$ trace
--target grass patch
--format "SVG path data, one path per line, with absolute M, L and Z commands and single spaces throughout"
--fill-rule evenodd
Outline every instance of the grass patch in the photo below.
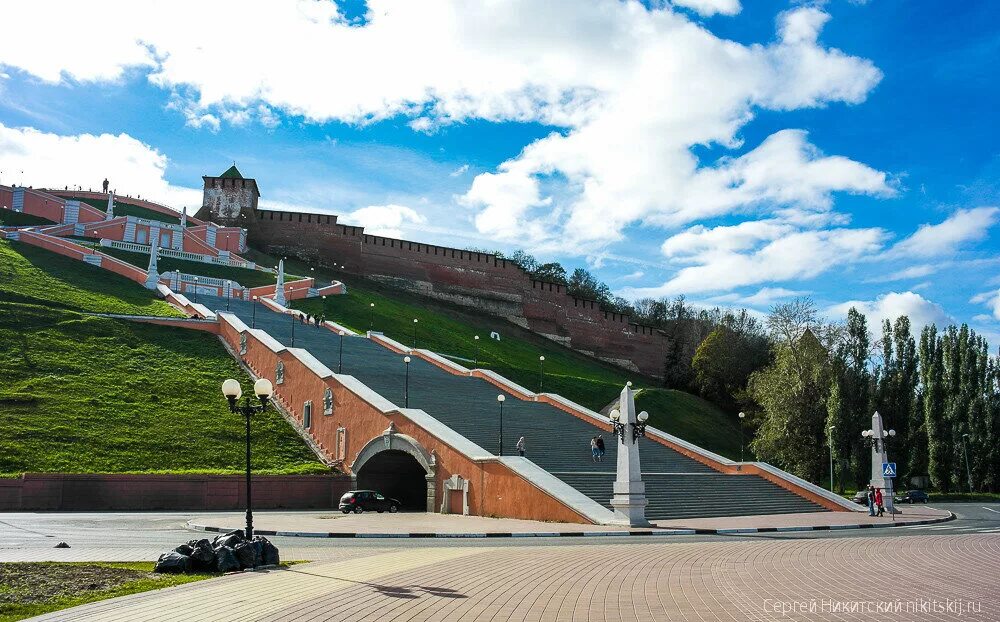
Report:
M 189 472 L 240 473 L 245 463 L 244 422 L 239 415 L 230 413 L 220 392 L 221 381 L 227 377 L 238 378 L 245 388 L 253 384 L 214 336 L 204 332 L 97 317 L 42 306 L 0 301 L 0 402 L 0 472 L 133 473 Z M 256 472 L 280 474 L 330 472 L 279 414 L 271 409 L 253 420 L 253 464 Z
M 168 575 L 152 573 L 153 562 L 127 563 L 46 563 L 0 563 L 0 622 L 11 622 L 97 601 L 204 580 L 219 575 L 215 574 Z
M 179 216 L 172 216 L 137 205 L 128 202 L 128 200 L 115 196 L 114 214 L 116 217 L 127 216 L 133 216 L 149 220 L 158 221 L 170 224 L 179 224 L 180 220 Z M 107 212 L 107 199 L 80 198 L 81 204 L 86 204 L 103 212 Z M 63 195 L 54 191 L 53 195 L 72 199 L 73 197 L 69 195 Z M 189 222 L 188 226 L 192 226 Z
M 181 317 L 180 313 L 139 284 L 109 271 L 24 243 L 0 240 L 0 301 L 32 303 L 90 312 Z
M 7 209 L 0 209 L 0 225 L 11 226 L 25 226 L 48 225 L 58 224 L 44 218 Z
M 740 446 L 741 438 L 738 418 L 735 413 L 726 413 L 710 402 L 692 394 L 675 390 L 655 389 L 643 391 L 636 399 L 636 408 L 650 413 L 649 424 L 654 427 L 714 452 L 734 460 L 740 460 Z M 753 457 L 747 454 L 748 460 Z
M 179 270 L 183 273 L 215 278 L 232 280 L 246 287 L 256 287 L 274 284 L 276 280 L 276 275 L 263 271 L 244 268 L 231 267 L 217 264 L 192 261 L 160 256 L 158 260 L 158 270 L 162 273 Z M 139 253 L 111 248 L 100 248 L 102 252 L 143 269 L 147 269 L 149 262 L 149 254 Z M 285 279 L 292 280 L 293 276 Z

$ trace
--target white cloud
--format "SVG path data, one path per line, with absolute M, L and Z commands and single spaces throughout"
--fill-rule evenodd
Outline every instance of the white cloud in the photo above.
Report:
M 464 164 L 459 167 L 449 174 L 450 177 L 457 177 L 462 175 L 469 170 L 469 164 Z
M 748 285 L 813 278 L 835 267 L 853 263 L 878 251 L 888 234 L 878 227 L 865 229 L 837 229 L 817 231 L 798 231 L 768 242 L 760 248 L 744 253 L 721 250 L 713 250 L 689 259 L 696 264 L 680 269 L 674 277 L 659 287 L 634 289 L 627 293 L 633 297 L 659 296 L 689 293 L 724 291 Z
M 619 277 L 619 280 L 626 281 L 632 281 L 641 279 L 645 274 L 645 272 L 641 270 L 637 270 L 633 272 L 623 276 Z
M 707 252 L 734 252 L 747 250 L 755 247 L 762 241 L 770 241 L 792 231 L 793 227 L 775 220 L 767 221 L 747 221 L 737 225 L 708 228 L 698 224 L 665 240 L 661 247 L 662 254 L 672 258 L 698 255 Z
M 736 15 L 741 9 L 741 5 L 739 0 L 673 0 L 674 5 L 690 9 L 705 17 L 716 14 L 729 15 Z
M 761 289 L 753 295 L 742 297 L 736 299 L 739 303 L 757 306 L 768 306 L 780 300 L 793 297 L 806 295 L 810 292 L 803 290 L 792 290 L 780 287 L 774 288 L 765 287 Z
M 619 239 L 628 224 L 673 225 L 745 210 L 792 210 L 805 217 L 829 212 L 835 191 L 885 195 L 893 192 L 885 174 L 844 157 L 823 155 L 800 130 L 780 130 L 739 158 L 724 158 L 703 166 L 690 151 L 695 144 L 740 148 L 739 131 L 760 108 L 783 110 L 862 101 L 882 76 L 870 61 L 822 46 L 817 39 L 829 15 L 814 7 L 799 7 L 778 16 L 778 39 L 760 44 L 744 44 L 719 38 L 667 3 L 620 0 L 478 3 L 455 0 L 369 0 L 365 25 L 352 24 L 339 14 L 336 3 L 304 0 L 180 0 L 168 3 L 107 2 L 100 11 L 71 0 L 37 0 L 4 7 L 9 23 L 46 23 L 44 39 L 29 29 L 10 29 L 0 40 L 0 63 L 52 82 L 105 81 L 142 73 L 183 102 L 176 106 L 190 126 L 216 130 L 222 122 L 245 122 L 240 112 L 261 107 L 318 122 L 334 120 L 362 124 L 404 115 L 415 131 L 432 132 L 440 125 L 470 120 L 540 122 L 560 130 L 525 147 L 519 155 L 476 177 L 464 197 L 479 233 L 496 241 L 581 255 L 592 254 Z M 705 15 L 738 13 L 737 0 L 680 0 L 675 3 Z M 79 32 L 101 32 L 80 47 Z M 273 123 L 277 116 L 256 113 L 259 123 Z M 237 36 L 220 36 L 220 24 Z
M 906 315 L 910 320 L 912 326 L 918 330 L 924 326 L 933 323 L 940 327 L 954 323 L 954 318 L 945 312 L 941 306 L 911 291 L 901 292 L 891 292 L 880 296 L 873 301 L 849 301 L 830 307 L 827 311 L 828 315 L 839 318 L 845 316 L 848 310 L 853 307 L 867 316 L 870 325 L 877 327 L 886 319 L 893 321 L 901 315 Z
M 202 190 L 176 186 L 167 182 L 164 176 L 168 163 L 165 155 L 127 134 L 113 134 L 67 136 L 41 132 L 31 128 L 10 128 L 0 123 L 0 170 L 11 172 L 24 170 L 23 177 L 2 179 L 5 184 L 20 183 L 31 186 L 61 188 L 67 185 L 79 185 L 85 188 L 100 188 L 104 177 L 110 180 L 111 186 L 121 194 L 136 195 L 177 208 L 187 206 L 191 215 L 201 206 Z
M 377 206 L 368 206 L 354 211 L 347 215 L 346 219 L 365 227 L 365 233 L 372 235 L 377 235 L 396 238 L 403 238 L 402 227 L 411 224 L 422 224 L 426 222 L 425 218 L 411 208 L 401 205 L 390 204 Z
M 880 275 L 869 278 L 864 281 L 869 283 L 886 282 L 914 279 L 925 277 L 938 271 L 942 267 L 939 265 L 925 264 L 921 264 L 899 270 L 888 274 Z
M 1000 290 L 983 292 L 974 296 L 970 299 L 970 303 L 975 304 L 983 304 L 987 306 L 996 320 L 1000 320 Z
M 960 209 L 939 224 L 922 224 L 914 234 L 898 243 L 887 252 L 887 256 L 932 257 L 954 254 L 962 244 L 983 240 L 988 234 L 988 229 L 996 223 L 1000 212 L 1000 207 L 979 207 L 972 209 Z

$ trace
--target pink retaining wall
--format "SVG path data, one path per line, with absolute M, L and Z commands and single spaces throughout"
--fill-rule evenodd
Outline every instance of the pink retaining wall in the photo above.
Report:
M 245 478 L 240 475 L 138 475 L 116 474 L 43 474 L 29 473 L 15 479 L 0 479 L 0 511 L 37 511 L 158 510 L 240 510 L 245 508 Z M 255 475 L 253 479 L 253 507 L 259 509 L 336 509 L 340 496 L 350 488 L 352 478 L 341 475 L 300 475 L 278 476 Z

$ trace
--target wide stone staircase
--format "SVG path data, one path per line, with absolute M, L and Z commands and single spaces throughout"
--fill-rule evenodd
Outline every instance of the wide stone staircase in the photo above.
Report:
M 655 441 L 645 438 L 639 440 L 643 475 L 648 501 L 647 516 L 650 520 L 680 518 L 824 511 L 824 508 L 758 476 L 724 474 Z M 520 436 L 525 436 L 527 458 L 602 505 L 609 507 L 616 464 L 617 438 L 611 432 L 544 403 L 519 400 L 508 394 L 503 409 L 503 455 L 516 455 L 515 445 Z M 409 407 L 421 409 L 488 451 L 499 454 L 500 423 L 498 397 L 502 390 L 482 379 L 453 375 L 415 356 L 409 362 Z M 344 336 L 343 340 L 342 373 L 353 376 L 398 406 L 403 407 L 407 368 L 402 356 L 364 337 Z M 302 324 L 288 315 L 276 313 L 258 303 L 255 315 L 250 302 L 232 299 L 229 308 L 249 326 L 253 322 L 284 345 L 304 348 L 336 373 L 341 363 L 341 337 L 330 330 Z M 608 454 L 601 463 L 592 461 L 590 439 L 600 433 L 604 438 Z M 201 295 L 198 300 L 213 310 L 226 310 L 227 300 Z

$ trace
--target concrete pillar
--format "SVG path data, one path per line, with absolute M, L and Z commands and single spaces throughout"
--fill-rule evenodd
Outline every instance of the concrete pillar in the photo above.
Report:
M 150 248 L 150 258 L 147 270 L 147 278 L 144 286 L 148 289 L 156 289 L 159 278 L 157 260 L 158 262 L 158 244 L 154 241 Z
M 284 290 L 284 278 L 283 259 L 279 260 L 276 288 L 274 299 L 279 305 L 285 306 L 287 303 Z
M 876 411 L 872 417 L 872 436 L 873 440 L 871 452 L 871 486 L 882 489 L 883 499 L 883 505 L 887 511 L 894 512 L 893 495 L 893 479 L 883 477 L 882 464 L 889 461 L 886 450 L 885 441 L 888 436 L 885 432 L 881 415 Z
M 634 393 L 629 385 L 621 392 L 619 402 L 620 421 L 624 426 L 624 437 L 615 437 L 618 441 L 617 464 L 617 475 L 613 490 L 614 494 L 610 503 L 615 511 L 615 523 L 633 526 L 646 526 L 650 525 L 645 516 L 646 501 L 644 484 L 641 479 L 641 475 L 638 440 L 633 433 L 638 423 L 634 400 Z
M 105 220 L 110 220 L 114 218 L 114 192 L 110 191 L 108 194 L 108 201 Z

